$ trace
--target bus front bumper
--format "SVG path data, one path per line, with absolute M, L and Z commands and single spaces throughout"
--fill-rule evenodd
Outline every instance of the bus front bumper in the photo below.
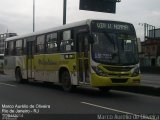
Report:
M 98 74 L 92 73 L 91 78 L 91 86 L 96 87 L 111 86 L 139 86 L 140 84 L 140 74 L 139 76 L 131 77 L 123 77 L 125 76 L 121 77 L 106 77 L 100 76 L 96 75 Z

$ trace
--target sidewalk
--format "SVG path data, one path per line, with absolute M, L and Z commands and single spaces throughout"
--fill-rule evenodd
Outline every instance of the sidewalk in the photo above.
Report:
M 114 89 L 116 90 L 124 91 L 128 92 L 131 92 L 145 94 L 149 95 L 160 96 L 160 74 L 149 74 L 145 73 L 147 74 L 141 74 L 141 82 L 140 86 L 132 87 L 124 87 L 126 88 L 118 87 Z
M 141 74 L 141 79 L 142 77 L 141 81 L 141 85 L 144 86 L 152 87 L 156 88 L 160 88 L 160 74 Z

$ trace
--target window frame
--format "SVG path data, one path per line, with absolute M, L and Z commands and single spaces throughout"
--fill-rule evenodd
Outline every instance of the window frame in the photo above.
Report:
M 57 53 L 59 49 L 59 42 L 57 41 L 59 41 L 58 37 L 59 39 L 59 35 L 58 31 L 53 32 L 55 31 L 48 33 L 46 34 L 45 47 L 46 47 L 45 52 L 49 54 L 53 53 Z M 58 45 L 55 47 L 49 48 L 48 45 L 49 45 L 48 42 L 48 37 L 49 35 L 53 35 L 56 34 L 56 38 L 53 37 L 53 39 L 57 39 L 52 41 L 54 42 L 52 43 L 56 43 Z
M 35 40 L 35 47 L 36 47 L 36 49 L 35 52 L 36 54 L 44 54 L 45 52 L 46 35 L 45 34 L 37 35 Z M 43 43 L 42 44 L 38 44 L 41 43 L 39 41 L 38 38 L 43 36 Z M 42 48 L 39 48 L 39 47 L 42 47 Z M 39 42 L 39 43 L 38 42 Z
M 23 39 L 17 39 L 19 40 L 15 40 L 15 55 L 19 56 L 22 55 L 23 55 Z M 20 43 L 21 45 L 20 46 L 16 43 L 18 42 L 22 42 Z M 17 45 L 18 45 L 18 46 L 17 47 Z
M 59 44 L 60 48 L 60 52 L 63 53 L 71 52 L 75 52 L 76 51 L 75 47 L 76 49 L 76 45 L 75 34 L 74 36 L 75 32 L 74 28 L 70 28 L 68 29 L 67 29 L 60 31 L 60 43 Z M 70 39 L 66 40 L 68 39 L 64 39 L 64 32 L 68 32 L 66 31 L 70 31 Z M 68 50 L 67 49 L 67 45 L 70 45 L 70 47 L 72 49 Z M 70 43 L 68 42 L 73 41 Z M 73 45 L 70 44 L 74 43 L 73 44 Z

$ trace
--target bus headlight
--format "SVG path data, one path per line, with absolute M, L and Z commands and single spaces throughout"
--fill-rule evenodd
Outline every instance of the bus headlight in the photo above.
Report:
M 92 68 L 97 75 L 102 76 L 108 76 L 107 73 L 106 73 L 98 67 L 94 66 L 92 66 Z
M 140 68 L 138 67 L 136 68 L 135 68 L 132 74 L 132 76 L 138 76 L 140 73 Z

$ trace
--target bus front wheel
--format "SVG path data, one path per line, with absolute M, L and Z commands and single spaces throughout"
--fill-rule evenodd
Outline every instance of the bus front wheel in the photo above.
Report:
M 63 90 L 68 92 L 72 92 L 74 90 L 75 86 L 72 85 L 70 75 L 68 71 L 64 71 L 61 75 L 61 79 Z

